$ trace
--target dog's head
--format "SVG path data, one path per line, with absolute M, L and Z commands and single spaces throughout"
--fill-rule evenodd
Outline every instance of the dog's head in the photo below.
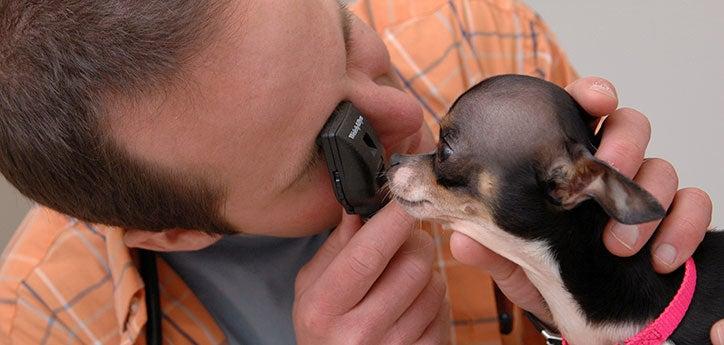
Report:
M 413 216 L 447 222 L 469 220 L 493 223 L 500 228 L 524 237 L 536 237 L 534 224 L 547 217 L 559 217 L 588 199 L 595 200 L 610 216 L 623 223 L 630 224 L 646 222 L 663 217 L 665 211 L 651 195 L 605 163 L 594 158 L 591 152 L 595 150 L 595 139 L 584 120 L 587 114 L 567 92 L 554 84 L 536 78 L 513 75 L 505 75 L 484 80 L 458 98 L 441 124 L 439 145 L 434 153 L 412 156 L 395 156 L 388 172 L 391 193 Z

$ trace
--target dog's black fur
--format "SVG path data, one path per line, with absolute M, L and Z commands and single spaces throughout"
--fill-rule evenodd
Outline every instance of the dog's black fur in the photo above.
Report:
M 592 158 L 600 139 L 594 136 L 590 124 L 592 117 L 564 90 L 556 85 L 540 79 L 515 75 L 506 75 L 486 79 L 463 94 L 451 108 L 455 120 L 444 119 L 440 135 L 441 142 L 437 152 L 421 159 L 428 160 L 438 185 L 456 194 L 464 194 L 485 204 L 495 224 L 503 230 L 520 238 L 546 242 L 559 265 L 562 282 L 578 304 L 589 324 L 639 324 L 656 318 L 670 302 L 682 283 L 683 267 L 667 275 L 656 274 L 651 263 L 651 241 L 632 257 L 619 257 L 611 254 L 603 244 L 602 233 L 610 215 L 624 223 L 633 225 L 664 217 L 664 210 L 652 196 L 605 164 Z M 708 232 L 694 256 L 698 277 L 694 298 L 682 322 L 670 339 L 677 345 L 710 344 L 709 333 L 713 324 L 724 317 L 724 232 Z M 622 208 L 609 197 L 593 193 L 583 197 L 574 190 L 589 181 L 571 180 L 571 175 L 590 175 L 594 174 L 635 196 L 626 200 L 626 208 Z M 497 194 L 486 197 L 478 189 L 481 170 L 495 177 Z M 443 152 L 451 142 L 456 154 L 448 160 Z M 558 156 L 567 156 L 567 163 L 556 169 Z M 391 168 L 390 181 L 395 172 Z M 532 121 L 530 116 L 540 116 Z

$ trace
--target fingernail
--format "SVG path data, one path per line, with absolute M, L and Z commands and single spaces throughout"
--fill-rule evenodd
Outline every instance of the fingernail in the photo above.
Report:
M 719 321 L 714 325 L 714 329 L 712 331 L 712 337 L 713 345 L 724 345 L 724 321 Z
M 616 165 L 612 162 L 610 161 L 606 161 L 607 164 L 617 172 L 621 172 L 620 171 Z
M 612 228 L 612 233 L 613 237 L 627 248 L 632 250 L 638 240 L 639 234 L 639 228 L 635 225 L 627 225 L 619 223 L 615 223 Z
M 669 266 L 673 264 L 677 256 L 677 252 L 674 246 L 669 244 L 665 243 L 658 246 L 654 252 L 654 256 L 663 263 Z
M 598 92 L 607 96 L 611 98 L 616 98 L 616 96 L 613 90 L 606 84 L 600 81 L 594 81 L 592 85 L 590 87 L 591 90 Z

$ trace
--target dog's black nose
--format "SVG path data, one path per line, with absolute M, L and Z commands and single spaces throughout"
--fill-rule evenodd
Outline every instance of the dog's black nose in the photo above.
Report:
M 395 153 L 390 157 L 389 168 L 391 168 L 395 166 L 400 164 L 402 160 L 403 156 L 399 154 Z

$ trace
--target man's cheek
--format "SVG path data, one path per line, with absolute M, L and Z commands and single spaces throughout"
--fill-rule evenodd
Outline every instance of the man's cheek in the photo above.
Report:
M 304 205 L 303 207 L 316 207 L 323 206 L 328 208 L 330 205 L 335 206 L 339 206 L 336 199 L 328 170 L 325 161 L 321 160 L 312 170 L 301 179 L 299 187 L 296 191 L 299 196 L 298 202 Z
M 312 233 L 336 227 L 340 220 L 342 207 L 336 199 L 329 174 L 324 166 L 324 169 L 315 174 L 314 181 L 309 187 L 308 191 L 302 195 L 307 196 L 300 202 L 300 207 L 304 210 L 307 220 L 310 224 L 314 224 L 315 229 L 309 229 Z

